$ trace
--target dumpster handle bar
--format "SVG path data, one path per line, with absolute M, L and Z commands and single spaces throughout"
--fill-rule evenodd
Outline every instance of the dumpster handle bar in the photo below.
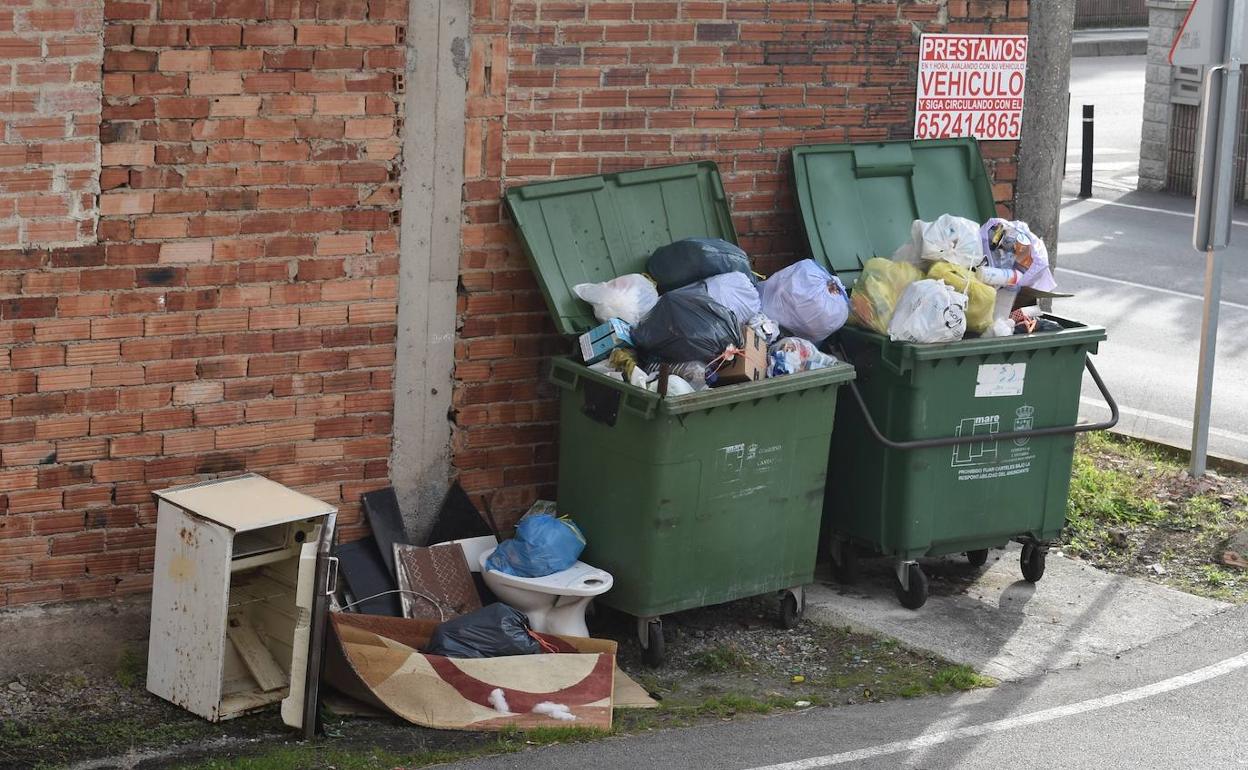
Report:
M 1070 426 L 1060 426 L 993 434 L 981 434 L 956 437 L 893 441 L 882 434 L 871 415 L 856 383 L 852 381 L 847 383 L 863 415 L 868 429 L 878 442 L 891 449 L 904 450 L 929 449 L 977 443 L 990 439 L 996 441 L 1062 435 L 1093 431 L 1108 430 L 1119 422 L 1119 408 L 1090 359 L 1085 359 L 1085 366 L 1109 407 L 1111 414 L 1108 421 L 1097 423 L 1083 423 Z

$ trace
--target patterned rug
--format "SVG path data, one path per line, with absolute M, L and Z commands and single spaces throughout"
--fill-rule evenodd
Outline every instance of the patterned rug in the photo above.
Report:
M 478 659 L 455 659 L 421 653 L 437 623 L 410 619 L 340 613 L 332 613 L 324 681 L 346 695 L 373 707 L 384 709 L 412 723 L 433 728 L 467 730 L 493 730 L 554 726 L 611 729 L 616 645 L 613 641 L 540 635 L 557 653 Z M 567 721 L 533 711 L 541 703 L 562 704 L 576 720 Z M 492 693 L 501 691 L 505 707 Z

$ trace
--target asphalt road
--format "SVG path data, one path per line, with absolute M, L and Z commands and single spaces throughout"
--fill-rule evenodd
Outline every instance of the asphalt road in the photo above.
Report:
M 1066 194 L 1059 237 L 1059 288 L 1078 296 L 1054 301 L 1056 313 L 1106 327 L 1110 336 L 1094 360 L 1123 409 L 1119 431 L 1186 448 L 1190 445 L 1198 362 L 1205 259 L 1191 248 L 1193 200 L 1164 194 L 1122 192 L 1135 186 L 1144 70 L 1144 57 L 1105 57 L 1072 62 L 1072 116 Z M 1225 252 L 1225 270 L 1210 439 L 1211 454 L 1248 463 L 1248 209 L 1238 210 L 1230 249 Z M 1083 103 L 1095 103 L 1097 115 L 1094 199 L 1077 201 L 1079 112 Z M 1107 414 L 1089 380 L 1084 387 L 1083 417 L 1098 420 Z
M 1146 56 L 1114 56 L 1109 57 L 1077 58 L 1072 60 L 1069 132 L 1067 158 L 1067 178 L 1078 184 L 1082 153 L 1082 106 L 1091 104 L 1095 110 L 1094 179 L 1098 185 L 1123 191 L 1136 190 L 1144 97 Z
M 591 743 L 543 748 L 516 754 L 454 764 L 465 770 L 540 768 L 544 770 L 579 770 L 588 767 L 772 770 L 811 770 L 824 767 L 887 768 L 1106 768 L 1248 767 L 1248 735 L 1242 730 L 1248 711 L 1243 695 L 1248 682 L 1248 611 L 1242 608 L 1223 614 L 1195 629 L 1130 652 L 1081 667 L 965 695 L 877 705 L 818 709 L 765 719 L 732 722 Z

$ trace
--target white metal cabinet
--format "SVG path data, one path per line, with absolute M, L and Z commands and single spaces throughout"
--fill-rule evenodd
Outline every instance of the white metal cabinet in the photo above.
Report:
M 156 491 L 158 513 L 147 680 L 147 690 L 211 721 L 228 719 L 286 698 L 282 712 L 286 723 L 303 727 L 305 686 L 310 656 L 310 640 L 320 637 L 313 632 L 314 578 L 318 552 L 324 552 L 332 536 L 336 513 L 335 507 L 257 475 L 251 474 Z

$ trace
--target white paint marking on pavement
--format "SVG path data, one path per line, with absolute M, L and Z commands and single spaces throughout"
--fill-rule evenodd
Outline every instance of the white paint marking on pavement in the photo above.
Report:
M 1181 428 L 1188 432 L 1193 428 L 1190 421 L 1136 408 L 1119 405 L 1120 412 L 1124 415 L 1142 418 L 1151 421 L 1159 422 Z M 1248 443 L 1248 435 L 1211 427 L 1210 434 L 1238 442 Z M 1080 396 L 1081 403 L 1103 409 L 1107 411 L 1108 407 L 1098 399 L 1086 396 Z
M 921 749 L 961 739 L 972 738 L 1121 705 L 1179 689 L 1219 677 L 1248 666 L 1248 653 L 1243 653 L 1214 664 L 1158 682 L 1106 696 L 977 725 L 932 733 L 915 738 L 842 753 L 753 768 L 749 770 L 811 770 Z
M 1143 206 L 1134 204 L 1128 204 L 1117 202 L 1092 199 L 1083 199 L 1072 197 L 1064 197 L 1062 202 L 1073 203 L 1086 203 L 1098 207 L 1107 206 L 1131 209 L 1152 213 L 1166 214 L 1193 219 L 1194 213 L 1169 210 L 1161 208 Z M 1248 227 L 1248 222 L 1233 219 L 1232 223 L 1237 226 Z
M 1076 277 L 1092 279 L 1101 281 L 1193 300 L 1203 302 L 1203 296 L 1192 293 L 1184 292 L 1136 282 L 1089 273 L 1059 266 L 1057 275 L 1071 275 Z M 1244 304 L 1223 300 L 1220 306 L 1243 310 L 1248 310 L 1248 304 Z

